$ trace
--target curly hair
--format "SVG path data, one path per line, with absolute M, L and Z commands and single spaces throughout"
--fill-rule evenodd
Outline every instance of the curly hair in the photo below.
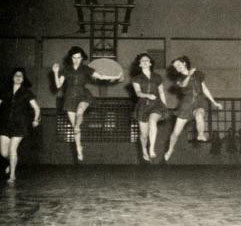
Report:
M 20 85 L 24 87 L 30 88 L 32 85 L 30 81 L 26 75 L 26 72 L 24 68 L 22 67 L 17 67 L 15 68 L 14 68 L 11 74 L 10 79 L 8 82 L 8 83 L 11 89 L 13 85 L 13 79 L 17 72 L 21 72 L 23 76 L 23 83 Z
M 185 63 L 187 69 L 190 70 L 191 68 L 191 63 L 190 59 L 186 56 L 183 56 L 176 58 L 173 60 L 172 60 L 170 65 L 167 69 L 167 74 L 169 78 L 170 79 L 176 81 L 183 78 L 183 74 L 177 71 L 175 67 L 174 68 L 174 63 L 177 61 L 179 61 L 183 63 Z
M 151 63 L 150 70 L 153 71 L 155 63 L 153 59 L 149 54 L 145 53 L 140 53 L 142 54 L 138 54 L 134 60 L 131 66 L 131 76 L 135 76 L 141 73 L 142 72 L 142 68 L 140 66 L 140 62 L 143 57 L 145 57 L 149 58 L 149 59 Z
M 64 64 L 67 65 L 72 65 L 72 57 L 75 53 L 76 54 L 80 53 L 82 57 L 83 60 L 87 60 L 88 58 L 88 57 L 84 50 L 78 46 L 72 46 L 70 50 L 69 50 L 67 55 L 64 60 Z

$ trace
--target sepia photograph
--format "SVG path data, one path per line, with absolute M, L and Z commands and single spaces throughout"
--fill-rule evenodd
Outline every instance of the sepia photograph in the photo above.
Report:
M 5 226 L 241 226 L 241 14 L 241 0 L 28 0 L 5 0 L 0 2 L 0 225 Z

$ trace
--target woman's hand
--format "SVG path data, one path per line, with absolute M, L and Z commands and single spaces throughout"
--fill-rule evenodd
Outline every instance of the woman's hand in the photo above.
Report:
M 223 110 L 223 108 L 222 104 L 215 102 L 213 103 L 215 107 L 216 107 L 220 110 Z
M 34 120 L 32 123 L 32 125 L 34 128 L 38 126 L 39 125 L 39 121 Z
M 121 72 L 117 75 L 119 76 L 113 77 L 113 79 L 108 80 L 111 82 L 119 81 L 117 82 L 123 82 L 124 81 L 124 77 L 122 72 Z
M 53 72 L 57 74 L 59 71 L 60 67 L 58 63 L 54 63 L 56 64 L 53 64 L 52 68 Z
M 156 98 L 156 96 L 152 94 L 148 94 L 147 98 L 151 100 L 155 100 Z
M 122 72 L 120 72 L 117 77 L 117 79 L 119 82 L 123 82 L 124 81 L 124 77 Z

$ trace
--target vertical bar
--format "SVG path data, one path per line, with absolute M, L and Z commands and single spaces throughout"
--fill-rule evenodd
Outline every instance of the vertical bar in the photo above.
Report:
M 169 62 L 171 62 L 172 58 L 171 60 L 172 54 L 171 55 L 172 46 L 171 48 L 172 43 L 172 39 L 170 37 L 166 37 L 165 40 L 165 48 L 164 46 L 165 50 L 165 66 L 168 67 Z
M 212 131 L 213 133 L 212 129 L 213 125 L 212 116 L 212 107 L 210 102 L 208 102 L 208 128 L 209 140 L 212 136 Z
M 119 17 L 118 13 L 118 9 L 119 8 L 115 7 L 115 15 L 114 30 L 114 44 L 113 42 L 114 46 L 114 54 L 116 61 L 118 58 L 117 54 L 118 42 L 117 38 L 118 36 L 118 18 L 119 20 L 118 16 Z
M 35 67 L 37 67 L 39 69 L 43 67 L 43 44 L 42 37 L 36 37 L 35 40 Z
M 235 101 L 233 100 L 231 100 L 231 117 L 232 131 L 232 135 L 235 136 L 236 131 L 236 127 L 235 112 Z
M 93 12 L 94 8 L 92 6 L 90 9 L 90 23 L 91 21 L 90 28 L 90 61 L 94 60 L 93 59 L 93 55 L 94 41 L 94 23 L 93 19 L 94 21 L 93 15 L 94 17 Z
M 132 8 L 127 8 L 126 10 L 124 22 L 127 23 L 130 21 L 131 14 L 132 10 Z M 122 33 L 127 33 L 128 29 L 128 25 L 124 25 L 122 29 Z M 134 3 L 134 0 L 128 0 L 128 4 L 130 4 L 130 5 Z
M 105 23 L 106 21 L 106 13 L 107 12 L 103 11 L 103 28 L 102 26 L 103 30 L 103 34 L 102 32 L 103 38 L 102 43 L 103 47 L 102 47 L 104 50 L 105 51 L 107 39 L 106 41 L 106 29 L 105 31 L 106 27 Z

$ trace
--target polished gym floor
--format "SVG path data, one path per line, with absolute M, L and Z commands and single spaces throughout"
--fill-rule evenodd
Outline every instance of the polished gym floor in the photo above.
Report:
M 1 177 L 0 210 L 0 225 L 15 225 L 19 226 L 24 225 L 44 225 L 92 226 L 108 225 L 129 226 L 168 226 L 172 225 L 194 226 L 198 225 L 209 226 L 236 226 L 241 225 L 241 168 L 236 166 L 155 166 L 149 165 L 127 166 L 93 166 L 80 165 L 76 166 L 59 166 L 19 167 L 16 184 L 8 184 Z

